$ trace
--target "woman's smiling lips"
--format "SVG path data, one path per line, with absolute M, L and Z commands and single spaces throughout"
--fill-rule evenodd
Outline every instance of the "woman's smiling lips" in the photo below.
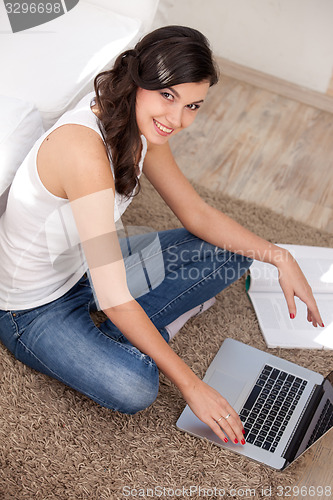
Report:
M 175 130 L 173 129 L 168 128 L 159 122 L 157 120 L 153 119 L 153 122 L 156 129 L 159 134 L 165 136 L 169 135 Z

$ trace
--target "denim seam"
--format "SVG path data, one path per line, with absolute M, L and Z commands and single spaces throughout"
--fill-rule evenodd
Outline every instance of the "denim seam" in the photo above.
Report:
M 14 334 L 17 340 L 20 336 L 20 332 L 17 324 L 13 317 L 12 313 L 10 313 L 10 321 L 14 329 Z
M 234 253 L 230 253 L 229 259 L 224 262 L 216 269 L 196 283 L 191 286 L 181 293 L 181 294 L 174 298 L 160 310 L 150 317 L 150 319 L 154 318 L 163 312 L 170 305 L 195 287 L 199 285 L 206 280 L 216 273 L 228 263 L 235 254 Z

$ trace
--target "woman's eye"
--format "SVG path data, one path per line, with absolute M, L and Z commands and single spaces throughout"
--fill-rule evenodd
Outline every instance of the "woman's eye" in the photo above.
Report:
M 166 99 L 171 100 L 173 99 L 173 95 L 167 92 L 162 92 L 161 95 Z
M 190 110 L 194 111 L 200 108 L 200 106 L 196 104 L 190 104 L 187 106 Z

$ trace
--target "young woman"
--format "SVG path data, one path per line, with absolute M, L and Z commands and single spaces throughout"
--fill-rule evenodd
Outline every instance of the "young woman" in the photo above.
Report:
M 242 424 L 237 414 L 224 398 L 198 378 L 167 343 L 190 316 L 209 306 L 214 296 L 242 275 L 254 259 L 264 260 L 278 267 L 281 285 L 292 318 L 296 313 L 294 296 L 298 296 L 308 306 L 308 319 L 315 326 L 322 323 L 311 289 L 297 264 L 288 252 L 260 238 L 204 202 L 181 173 L 171 153 L 168 142 L 170 138 L 192 123 L 205 99 L 209 87 L 217 82 L 218 76 L 207 40 L 196 30 L 179 26 L 168 26 L 148 34 L 136 46 L 118 57 L 112 70 L 100 74 L 95 81 L 95 92 L 87 96 L 39 139 L 19 169 L 11 187 L 6 211 L 1 219 L 0 234 L 0 339 L 17 358 L 29 366 L 61 381 L 106 407 L 127 413 L 134 413 L 147 407 L 156 399 L 159 369 L 178 387 L 195 414 L 222 439 L 245 445 Z M 138 235 L 118 240 L 116 224 L 138 188 L 141 170 L 182 223 L 185 228 L 161 232 L 148 238 Z M 105 312 L 108 318 L 98 329 L 91 320 L 90 312 L 98 308 Z

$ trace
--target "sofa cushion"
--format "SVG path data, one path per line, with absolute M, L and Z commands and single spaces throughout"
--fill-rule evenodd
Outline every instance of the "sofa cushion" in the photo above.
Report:
M 33 104 L 18 99 L 0 95 L 0 107 L 1 111 L 0 130 L 0 216 L 2 213 L 6 203 L 7 195 L 7 191 L 12 181 L 16 171 L 35 142 L 43 133 L 44 131 L 40 114 Z
M 81 97 L 91 90 L 94 76 L 110 65 L 116 56 L 130 45 L 140 33 L 141 21 L 115 13 L 106 7 L 95 5 L 89 2 L 82 1 L 67 13 L 43 25 L 17 33 L 1 33 L 0 55 L 1 65 L 3 69 L 0 84 L 0 93 L 35 103 L 41 114 L 46 130 L 69 108 L 75 105 Z

